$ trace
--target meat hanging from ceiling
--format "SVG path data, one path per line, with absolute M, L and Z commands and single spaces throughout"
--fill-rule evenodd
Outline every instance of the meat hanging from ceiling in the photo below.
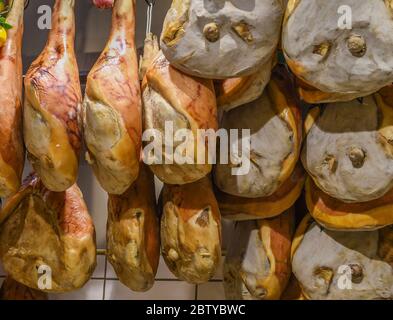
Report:
M 49 292 L 65 292 L 81 288 L 90 278 L 96 266 L 96 253 L 95 230 L 94 226 L 81 192 L 77 185 L 73 185 L 64 192 L 54 192 L 47 189 L 40 178 L 32 173 L 26 180 L 19 191 L 8 199 L 0 213 L 0 258 L 5 271 L 15 280 L 31 288 Z
M 101 185 L 110 194 L 123 194 L 138 177 L 140 155 L 142 140 L 142 110 L 137 56 L 135 46 L 135 0 L 118 0 L 115 4 L 112 17 L 112 27 L 109 39 L 102 53 L 90 72 L 87 79 L 86 92 L 83 105 L 83 125 L 85 142 L 88 150 L 86 157 Z
M 212 80 L 190 76 L 172 67 L 160 50 L 157 54 L 158 43 L 154 36 L 149 35 L 145 41 L 145 58 L 141 65 L 145 74 L 142 84 L 143 114 L 143 122 L 144 130 L 155 130 L 162 138 L 162 142 L 159 146 L 162 160 L 153 149 L 145 148 L 144 159 L 158 178 L 167 184 L 184 184 L 194 182 L 206 176 L 212 169 L 212 165 L 208 162 L 208 158 L 216 150 L 209 150 L 202 131 L 211 129 L 216 131 L 218 126 L 216 99 Z M 170 131 L 167 126 L 173 127 L 173 133 L 187 131 L 192 133 L 183 144 L 177 140 L 171 144 L 166 137 Z M 186 161 L 174 161 L 178 155 L 187 157 Z M 158 140 L 154 137 L 149 143 L 156 144 Z
M 205 78 L 216 79 L 223 79 L 249 75 L 257 71 L 271 59 L 277 47 L 280 38 L 281 24 L 285 9 L 286 1 L 282 0 L 269 1 L 265 0 L 252 0 L 232 1 L 212 0 L 208 1 L 198 0 L 173 0 L 164 22 L 161 37 L 161 47 L 165 56 L 173 66 L 188 74 Z
M 159 226 L 155 194 L 154 176 L 146 165 L 141 164 L 138 178 L 131 186 L 128 190 L 121 195 L 109 195 L 108 206 L 107 235 L 107 254 L 108 260 L 112 265 L 121 282 L 132 290 L 137 291 L 147 291 L 153 286 L 158 266 L 160 251 Z
M 20 185 L 24 164 L 25 152 L 23 143 L 22 124 L 22 59 L 21 51 L 22 47 L 23 26 L 24 4 L 24 0 L 14 0 L 7 16 L 7 23 L 12 26 L 7 32 L 7 38 L 5 43 L 0 49 L 0 80 L 1 84 L 0 89 L 0 165 L 0 197 L 7 197 L 16 192 Z
M 24 116 L 23 126 L 25 143 L 28 151 L 28 157 L 34 169 L 41 178 L 45 186 L 52 191 L 64 191 L 75 183 L 78 172 L 79 155 L 81 147 L 80 112 L 82 100 L 78 68 L 74 50 L 75 22 L 73 0 L 56 0 L 53 11 L 52 20 L 52 26 L 46 46 L 30 67 L 26 75 L 24 83 L 25 87 Z

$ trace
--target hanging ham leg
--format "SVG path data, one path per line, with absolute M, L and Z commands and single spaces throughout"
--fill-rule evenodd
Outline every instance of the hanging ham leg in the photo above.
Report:
M 81 102 L 81 93 L 78 69 L 74 51 L 75 20 L 74 15 L 74 0 L 56 0 L 52 18 L 52 28 L 50 32 L 48 41 L 43 51 L 33 63 L 27 73 L 25 80 L 24 133 L 25 143 L 28 150 L 28 156 L 35 170 L 47 188 L 53 191 L 64 191 L 74 183 L 77 177 L 78 165 L 78 159 L 81 143 L 80 131 L 78 118 Z
M 87 160 L 92 166 L 95 174 L 103 188 L 110 194 L 121 194 L 126 191 L 138 176 L 142 133 L 142 125 L 141 102 L 137 57 L 134 38 L 135 32 L 135 0 L 117 0 L 113 9 L 112 28 L 109 40 L 100 57 L 90 72 L 88 77 L 83 110 L 83 121 L 85 141 L 88 149 Z
M 152 173 L 146 165 L 141 164 L 141 168 L 138 178 L 124 194 L 120 195 L 109 195 L 108 206 L 107 237 L 107 254 L 108 260 L 112 265 L 121 282 L 132 290 L 137 291 L 146 291 L 153 286 L 158 266 L 160 250 L 159 225 L 157 211 L 155 194 L 154 177 Z
M 22 135 L 22 117 L 21 113 L 22 81 L 22 67 L 21 46 L 23 31 L 24 0 L 14 0 L 12 4 L 11 9 L 7 17 L 7 22 L 13 27 L 6 32 L 8 37 L 5 44 L 0 50 L 0 80 L 1 84 L 0 89 L 0 179 L 0 197 L 7 197 L 18 190 L 24 165 L 24 151 Z
M 47 189 L 36 175 L 32 174 L 26 180 L 18 192 L 9 198 L 0 212 L 0 257 L 5 271 L 15 280 L 31 288 L 49 292 L 64 292 L 79 289 L 89 280 L 96 266 L 96 252 L 95 231 L 93 223 L 80 190 L 76 184 L 72 186 L 64 192 L 53 192 Z

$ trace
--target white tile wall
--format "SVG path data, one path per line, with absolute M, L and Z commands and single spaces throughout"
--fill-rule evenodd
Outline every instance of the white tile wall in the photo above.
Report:
M 105 280 L 102 279 L 100 280 L 91 279 L 86 283 L 84 287 L 78 290 L 67 293 L 49 294 L 49 299 L 52 300 L 103 300 L 104 284 Z
M 157 300 L 191 300 L 195 299 L 195 294 L 196 290 L 195 286 L 184 282 L 178 281 L 156 281 L 153 287 L 149 291 L 141 293 L 132 291 L 118 281 L 114 280 L 107 280 L 105 288 L 105 299 L 110 300 L 120 299 L 125 300 L 144 300 L 148 299 Z
M 159 279 L 176 279 L 175 275 L 169 270 L 162 256 L 160 256 L 159 266 L 157 272 L 156 278 Z
M 114 269 L 109 261 L 107 261 L 106 270 L 106 279 L 118 279 L 118 278 L 114 270 Z
M 198 285 L 197 294 L 197 300 L 221 300 L 225 299 L 224 290 L 223 285 L 221 281 L 217 281 L 219 282 L 209 282 L 204 284 Z
M 92 276 L 92 278 L 97 279 L 101 279 L 105 278 L 106 270 L 106 259 L 105 255 L 97 255 L 97 266 Z
M 107 211 L 107 203 L 108 197 L 106 192 L 102 189 L 97 180 L 94 176 L 91 168 L 84 159 L 83 159 L 79 169 L 78 184 L 83 193 L 87 206 L 92 217 L 94 221 L 96 233 L 97 249 L 106 249 L 106 233 Z

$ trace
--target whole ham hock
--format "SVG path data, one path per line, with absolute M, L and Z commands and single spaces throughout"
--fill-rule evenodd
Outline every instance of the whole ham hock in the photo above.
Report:
M 218 126 L 217 119 L 217 109 L 213 81 L 186 75 L 171 66 L 161 52 L 155 54 L 150 52 L 156 52 L 158 45 L 151 34 L 146 40 L 144 53 L 146 57 L 154 58 L 147 70 L 142 84 L 143 98 L 143 121 L 145 138 L 144 157 L 145 163 L 148 163 L 154 174 L 163 182 L 169 184 L 182 184 L 194 182 L 204 177 L 212 170 L 212 166 L 208 161 L 209 154 L 216 150 L 209 150 L 207 138 L 203 136 L 202 130 L 215 132 Z M 184 141 L 175 140 L 176 133 L 186 130 L 192 134 Z M 176 155 L 183 156 L 183 150 L 189 150 L 186 161 L 176 161 Z M 150 148 L 150 144 L 159 146 L 158 152 Z M 174 141 L 167 141 L 167 136 Z M 146 60 L 143 65 L 149 64 Z
M 90 278 L 96 266 L 96 247 L 94 226 L 79 188 L 75 184 L 63 192 L 55 192 L 48 190 L 36 175 L 32 174 L 26 180 L 19 191 L 7 200 L 0 213 L 0 258 L 7 273 L 15 280 L 31 288 L 49 292 L 64 292 L 81 288 Z
M 286 4 L 286 0 L 275 0 L 271 1 L 263 0 L 232 0 L 228 1 L 216 0 L 207 1 L 199 0 L 173 0 L 171 7 L 166 15 L 161 36 L 161 47 L 165 56 L 173 66 L 188 74 L 205 78 L 216 79 L 223 79 L 249 75 L 255 72 L 272 58 L 279 41 L 282 21 Z
M 74 184 L 78 173 L 79 155 L 81 147 L 81 125 L 80 112 L 82 100 L 78 68 L 74 50 L 75 23 L 74 10 L 75 0 L 56 0 L 52 16 L 52 26 L 46 46 L 30 67 L 24 79 L 25 94 L 24 107 L 24 120 L 23 125 L 24 139 L 28 153 L 28 157 L 34 169 L 41 179 L 43 184 L 50 190 L 59 192 L 64 191 Z
M 341 101 L 347 101 L 373 93 L 393 82 L 393 61 L 391 57 L 391 49 L 393 42 L 393 35 L 390 31 L 393 27 L 392 12 L 392 1 L 354 0 L 345 1 L 337 0 L 326 1 L 322 0 L 289 0 L 284 19 L 282 35 L 282 49 L 284 53 L 289 67 L 300 80 L 304 82 L 303 86 L 306 90 L 306 100 L 311 103 Z
M 99 58 L 89 73 L 86 86 L 86 92 L 83 105 L 83 117 L 84 137 L 87 148 L 86 159 L 91 164 L 95 174 L 102 187 L 110 194 L 123 194 L 137 178 L 139 170 L 140 151 L 142 142 L 142 110 L 137 57 L 134 37 L 135 33 L 135 0 L 117 0 L 113 9 L 112 18 L 112 28 L 109 40 Z
M 290 253 L 292 237 L 294 232 L 294 210 L 290 209 L 278 217 L 267 219 L 244 221 L 237 221 L 234 228 L 228 248 L 224 264 L 224 285 L 226 298 L 232 300 L 270 300 L 279 299 L 281 295 L 287 286 L 291 273 Z
M 206 282 L 213 277 L 217 269 L 221 254 L 221 219 L 218 205 L 213 192 L 210 177 L 204 177 L 196 182 L 183 185 L 164 185 L 161 196 L 163 210 L 161 220 L 161 244 L 162 254 L 169 269 L 179 279 L 195 284 Z
M 378 92 L 376 94 L 347 102 L 332 103 L 311 109 L 308 115 L 306 123 L 307 127 L 307 134 L 301 156 L 303 165 L 318 186 L 326 193 L 333 197 L 345 202 L 364 202 L 380 198 L 393 187 L 393 147 L 390 142 L 393 135 L 393 107 L 388 104 Z
M 7 197 L 16 192 L 20 186 L 24 164 L 25 152 L 23 143 L 22 124 L 22 51 L 23 22 L 24 10 L 24 0 L 14 0 L 10 5 L 9 12 L 6 18 L 7 23 L 11 25 L 11 29 L 7 30 L 7 39 L 5 44 L 0 49 L 0 80 L 1 84 L 0 103 L 0 174 L 0 197 Z
M 308 214 L 300 224 L 296 232 L 291 251 L 292 269 L 306 298 L 314 300 L 352 300 L 393 299 L 393 226 L 389 226 L 382 229 L 372 231 L 354 232 L 333 231 L 325 229 L 315 222 Z
M 228 148 L 228 164 L 218 163 L 214 168 L 214 180 L 217 187 L 222 191 L 235 196 L 251 198 L 267 197 L 275 193 L 278 189 L 291 175 L 299 158 L 302 136 L 302 124 L 301 113 L 295 95 L 290 75 L 281 64 L 274 69 L 271 80 L 261 97 L 254 101 L 225 113 L 220 126 L 228 131 L 232 129 L 250 129 L 250 145 L 243 146 L 243 137 L 238 143 L 238 149 Z M 250 167 L 246 174 L 233 175 L 233 167 L 242 166 L 246 156 Z M 246 155 L 241 154 L 245 151 Z
M 109 195 L 108 206 L 107 237 L 107 256 L 121 282 L 134 291 L 146 291 L 153 286 L 158 266 L 160 251 L 159 224 L 155 194 L 154 176 L 146 165 L 141 164 L 138 178 L 129 188 L 126 192 L 121 195 Z

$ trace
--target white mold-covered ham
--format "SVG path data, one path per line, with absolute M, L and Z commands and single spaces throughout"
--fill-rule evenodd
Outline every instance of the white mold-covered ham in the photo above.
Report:
M 280 36 L 281 24 L 286 4 L 286 0 L 275 0 L 271 1 L 263 0 L 174 0 L 165 20 L 161 37 L 161 47 L 165 55 L 172 65 L 187 73 L 206 78 L 220 79 L 247 75 L 254 72 L 271 58 L 277 46 Z
M 380 198 L 393 187 L 393 147 L 391 143 L 393 135 L 393 108 L 386 103 L 379 93 L 359 99 L 353 100 L 349 102 L 331 103 L 323 107 L 311 109 L 307 121 L 309 128 L 302 152 L 302 161 L 305 168 L 311 176 L 318 187 L 323 191 L 333 197 L 345 202 L 364 202 Z
M 264 300 L 279 299 L 281 295 L 286 287 L 291 274 L 290 253 L 294 222 L 294 212 L 291 209 L 278 217 L 271 219 L 240 221 L 236 222 L 227 251 L 224 267 L 224 282 L 225 294 L 227 299 L 245 300 Z
M 289 76 L 284 67 L 278 66 L 274 71 L 271 81 L 261 97 L 254 101 L 225 113 L 222 120 L 221 126 L 227 130 L 236 129 L 240 132 L 244 129 L 250 129 L 251 141 L 250 146 L 243 146 L 238 140 L 238 150 L 228 150 L 228 164 L 218 163 L 214 169 L 215 183 L 219 189 L 231 195 L 252 198 L 265 197 L 273 194 L 293 172 L 300 152 L 301 138 L 301 115 L 294 96 Z M 247 154 L 241 157 L 248 157 L 249 169 L 245 174 L 233 175 L 233 168 L 237 166 L 236 162 L 240 158 L 242 148 Z M 245 168 L 244 158 L 241 165 Z M 239 136 L 239 140 L 244 137 Z
M 289 0 L 283 26 L 282 41 L 282 48 L 284 52 L 289 66 L 296 75 L 310 85 L 324 92 L 330 93 L 345 94 L 341 99 L 346 100 L 367 95 L 376 91 L 393 81 L 393 61 L 391 57 L 393 42 L 393 12 L 392 1 L 356 0 L 349 0 L 344 2 L 340 0 Z
M 382 299 L 393 299 L 393 226 L 373 231 L 354 232 L 332 231 L 325 229 L 316 223 L 307 215 L 299 226 L 292 245 L 292 269 L 306 297 L 315 300 L 359 300 Z

